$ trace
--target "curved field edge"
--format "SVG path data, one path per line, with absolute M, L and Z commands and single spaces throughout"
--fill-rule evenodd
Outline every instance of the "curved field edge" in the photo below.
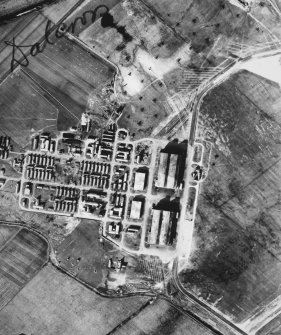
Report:
M 191 258 L 191 266 L 179 275 L 185 287 L 235 322 L 241 324 L 254 315 L 262 311 L 269 303 L 280 295 L 280 274 L 281 268 L 280 259 L 281 231 L 279 222 L 280 200 L 281 143 L 280 138 L 281 132 L 280 117 L 278 111 L 280 104 L 280 89 L 278 85 L 246 71 L 241 71 L 207 94 L 201 106 L 199 123 L 200 135 L 213 142 L 213 147 L 208 178 L 203 184 L 199 197 L 194 236 L 194 248 Z

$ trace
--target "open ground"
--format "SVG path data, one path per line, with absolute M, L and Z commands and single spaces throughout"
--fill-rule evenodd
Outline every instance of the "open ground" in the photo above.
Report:
M 116 299 L 106 299 L 99 296 L 71 278 L 59 272 L 50 265 L 38 273 L 13 300 L 10 304 L 0 312 L 1 330 L 3 334 L 8 335 L 23 333 L 27 334 L 32 333 L 46 335 L 51 333 L 56 334 L 82 335 L 89 334 L 97 334 L 101 335 L 106 334 L 123 320 L 127 318 L 147 302 L 148 297 L 136 297 Z
M 39 236 L 27 230 L 28 229 L 11 228 L 0 226 L 1 245 L 0 246 L 0 310 L 25 286 L 28 281 L 33 278 L 36 273 L 45 265 L 48 260 L 48 246 L 45 240 L 44 240 Z
M 242 323 L 255 314 L 280 295 L 280 241 L 281 233 L 279 221 L 280 213 L 280 174 L 281 144 L 280 139 L 281 129 L 278 112 L 280 104 L 280 88 L 276 84 L 245 71 L 241 71 L 213 90 L 205 97 L 200 112 L 200 135 L 207 137 L 213 144 L 211 163 L 207 180 L 203 184 L 198 204 L 198 212 L 195 224 L 195 244 L 191 259 L 191 266 L 181 274 L 181 279 L 186 287 L 207 302 L 215 307 L 237 323 Z
M 210 335 L 215 334 L 188 316 L 183 314 L 172 306 L 165 300 L 158 300 L 147 307 L 127 323 L 120 327 L 114 334 L 119 335 L 138 335 L 147 334 L 154 335 L 158 334 L 165 335 Z

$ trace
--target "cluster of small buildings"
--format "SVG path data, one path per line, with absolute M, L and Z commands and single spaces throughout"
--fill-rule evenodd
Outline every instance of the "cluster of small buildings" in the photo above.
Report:
M 18 157 L 17 157 L 14 159 L 12 165 L 13 163 L 13 167 L 21 173 L 23 170 L 23 166 L 24 164 L 25 158 L 24 154 L 22 154 Z
M 124 129 L 122 129 L 118 131 L 118 139 L 121 140 L 126 140 L 126 139 L 128 135 L 128 131 Z
M 114 190 L 123 191 L 123 192 L 127 190 L 128 184 L 128 179 L 129 171 L 127 167 L 123 166 L 117 166 L 119 167 L 115 167 L 114 176 L 113 174 L 114 180 L 112 183 L 112 189 Z
M 111 195 L 111 205 L 113 205 L 113 206 L 109 211 L 109 216 L 113 218 L 119 219 L 123 217 L 125 211 L 126 201 L 126 195 L 124 195 L 120 193 L 115 193 Z
M 110 160 L 112 159 L 113 151 L 113 145 L 115 141 L 116 129 L 116 124 L 111 124 L 108 129 L 104 131 L 102 135 L 101 144 L 99 148 L 98 154 L 98 158 L 107 159 L 105 160 Z
M 32 150 L 34 150 L 34 151 L 39 149 L 41 151 L 45 152 L 49 152 L 54 153 L 56 149 L 56 141 L 52 139 L 49 133 L 43 133 L 39 135 L 41 136 L 37 136 L 32 139 Z
M 125 262 L 124 257 L 120 259 L 113 260 L 113 258 L 110 258 L 108 262 L 108 266 L 106 266 L 110 269 L 112 269 L 116 271 L 116 272 L 120 272 L 122 269 L 125 270 L 127 265 L 127 262 Z
M 165 210 L 153 209 L 152 212 L 152 222 L 149 235 L 148 236 L 148 243 L 151 245 L 161 245 L 159 246 L 171 245 L 173 242 L 173 232 L 171 231 L 172 225 L 178 217 L 179 213 L 177 212 L 172 212 Z M 175 226 L 174 229 L 172 230 L 175 230 Z
M 98 188 L 108 188 L 109 186 L 110 170 L 110 164 L 106 163 L 93 162 L 89 161 L 82 161 L 80 168 L 82 172 L 82 185 L 85 186 L 94 186 Z
M 85 112 L 83 112 L 81 116 L 81 130 L 84 132 L 89 132 L 91 124 L 91 120 L 89 114 Z
M 10 139 L 10 137 L 6 136 L 0 136 L 0 159 L 7 159 L 9 156 L 9 152 L 11 148 Z
M 203 168 L 201 166 L 197 165 L 194 169 L 192 173 L 191 174 L 192 178 L 196 181 L 200 181 L 202 179 L 203 175 Z
M 88 191 L 84 191 L 82 196 L 81 199 L 82 211 L 88 213 L 93 214 L 97 214 L 101 217 L 105 215 L 106 209 L 106 203 L 102 198 L 106 195 L 100 195 L 90 190 Z
M 70 187 L 60 186 L 51 186 L 50 190 L 51 190 L 55 191 L 54 200 L 54 205 L 53 207 L 49 207 L 50 210 L 53 210 L 57 212 L 67 212 L 72 213 L 77 211 L 79 195 L 79 189 Z
M 129 162 L 131 158 L 131 153 L 133 148 L 133 144 L 119 143 L 117 147 L 116 158 L 115 158 L 117 162 L 129 163 L 127 162 Z
M 54 181 L 55 179 L 55 173 L 54 175 L 55 167 L 55 162 L 56 164 L 58 159 L 57 160 L 54 156 L 50 156 L 38 154 L 28 154 L 27 158 L 26 175 L 27 179 L 31 180 Z
M 75 134 L 69 133 L 64 133 L 63 136 L 62 143 L 67 149 L 67 154 L 74 156 L 79 157 L 83 155 L 83 147 L 82 149 L 83 142 L 80 140 L 75 138 Z M 60 149 L 60 153 L 65 153 L 65 149 Z
M 159 164 L 157 181 L 155 184 L 155 186 L 163 188 L 173 188 L 176 186 L 177 182 L 178 171 L 179 163 L 179 155 L 175 154 L 171 154 L 164 152 L 160 152 L 160 159 Z

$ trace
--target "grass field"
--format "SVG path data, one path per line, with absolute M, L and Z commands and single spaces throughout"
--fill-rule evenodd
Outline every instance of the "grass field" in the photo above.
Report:
M 10 304 L 0 312 L 0 324 L 2 333 L 6 335 L 11 335 L 23 333 L 28 334 L 40 334 L 44 335 L 55 334 L 81 335 L 92 334 L 105 335 L 113 328 L 141 307 L 148 299 L 144 297 L 136 297 L 117 299 L 106 299 L 99 296 L 74 280 L 59 272 L 51 266 L 47 266 L 38 273 L 13 300 Z
M 135 139 L 141 139 L 139 138 L 149 137 L 156 126 L 172 112 L 171 108 L 166 101 L 165 104 L 166 94 L 166 90 L 161 86 L 161 82 L 159 81 L 153 84 L 147 89 L 143 92 L 135 97 L 133 102 L 126 104 L 122 114 L 118 121 L 118 125 L 122 128 L 127 128 L 131 134 L 135 134 Z
M 147 334 L 154 335 L 158 334 L 165 335 L 212 335 L 213 333 L 189 317 L 183 314 L 170 305 L 167 301 L 162 300 L 158 300 L 143 310 L 135 317 L 118 329 L 114 334 L 119 335 L 140 335 Z
M 44 92 L 37 86 L 32 83 L 28 77 L 21 71 L 17 71 L 16 73 L 10 75 L 0 86 L 1 93 L 0 104 L 1 111 L 0 120 L 0 133 L 10 137 L 16 145 L 15 146 L 14 150 L 22 150 L 30 145 L 30 138 L 33 133 L 41 130 L 52 131 L 56 131 L 57 127 L 57 118 L 58 112 L 54 105 L 49 102 L 44 96 Z
M 201 135 L 205 134 L 213 143 L 209 174 L 203 185 L 199 199 L 195 230 L 196 247 L 192 255 L 193 268 L 187 270 L 180 276 L 187 288 L 197 293 L 202 298 L 233 319 L 234 322 L 243 322 L 280 295 L 281 273 L 281 256 L 280 252 L 281 240 L 280 214 L 281 206 L 280 198 L 281 154 L 280 98 L 280 88 L 275 84 L 243 70 L 209 93 L 205 98 L 200 111 L 200 121 Z
M 139 288 L 147 290 L 153 283 L 151 276 L 147 273 L 138 267 L 138 260 L 125 252 L 121 251 L 112 244 L 105 240 L 102 243 L 99 241 L 100 233 L 99 229 L 100 225 L 100 221 L 89 220 L 83 219 L 77 228 L 69 235 L 59 242 L 53 241 L 56 252 L 56 258 L 59 263 L 59 266 L 66 270 L 79 279 L 85 282 L 91 286 L 109 294 L 121 287 L 124 292 L 134 291 Z M 121 272 L 117 272 L 107 267 L 109 259 L 115 260 L 125 257 L 127 264 L 126 270 Z
M 47 246 L 45 241 L 40 237 L 32 233 L 25 229 L 9 228 L 0 226 L 1 241 L 0 254 L 0 309 L 2 309 L 26 284 L 42 267 L 48 261 Z
M 82 223 L 69 235 L 61 243 L 56 245 L 57 255 L 57 259 L 60 263 L 60 266 L 69 271 L 82 280 L 95 287 L 101 286 L 106 276 L 106 270 L 107 260 L 105 257 L 106 252 L 109 252 L 115 248 L 108 243 L 106 241 L 104 245 L 99 242 L 99 227 L 100 223 L 98 221 L 90 220 L 82 220 Z M 77 259 L 81 259 L 78 264 Z

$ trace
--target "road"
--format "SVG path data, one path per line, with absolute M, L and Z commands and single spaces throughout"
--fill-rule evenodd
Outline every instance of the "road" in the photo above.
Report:
M 178 258 L 175 258 L 173 265 L 173 282 L 176 287 L 179 291 L 179 292 L 183 294 L 186 299 L 194 304 L 193 310 L 197 310 L 196 314 L 199 318 L 207 313 L 208 317 L 208 324 L 213 324 L 216 330 L 223 334 L 240 335 L 248 335 L 244 331 L 240 329 L 234 324 L 216 311 L 208 305 L 186 290 L 181 283 L 178 274 Z
M 281 49 L 276 50 L 272 50 L 248 56 L 243 59 L 237 59 L 231 66 L 226 68 L 221 72 L 209 81 L 207 85 L 204 85 L 203 89 L 198 90 L 198 94 L 194 103 L 192 113 L 191 127 L 189 137 L 188 151 L 186 165 L 185 187 L 183 191 L 183 195 L 181 201 L 181 213 L 178 225 L 179 225 L 178 237 L 178 247 L 177 245 L 178 256 L 188 259 L 191 248 L 192 239 L 197 201 L 195 201 L 194 208 L 194 212 L 192 221 L 186 219 L 188 188 L 190 181 L 191 171 L 190 171 L 193 149 L 192 151 L 196 137 L 198 118 L 201 104 L 205 95 L 211 90 L 222 82 L 229 78 L 229 76 L 239 70 L 242 64 L 254 58 L 268 57 L 269 56 L 281 53 Z M 205 303 L 200 300 L 194 295 L 187 291 L 181 284 L 178 274 L 178 257 L 174 261 L 172 274 L 175 285 L 187 300 L 192 301 L 198 309 L 199 315 L 204 315 L 205 312 L 208 312 L 208 318 L 213 320 L 214 323 L 220 325 L 220 327 L 224 327 L 229 332 L 226 334 L 241 334 L 246 335 L 246 333 L 241 330 L 234 324 Z

